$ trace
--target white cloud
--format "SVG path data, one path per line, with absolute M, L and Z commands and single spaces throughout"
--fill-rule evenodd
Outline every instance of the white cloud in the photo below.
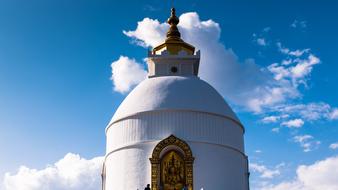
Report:
M 285 66 L 292 64 L 292 59 L 284 59 L 286 60 L 282 60 L 281 64 L 283 65 L 287 65 Z
M 314 138 L 310 135 L 304 135 L 300 136 L 295 136 L 294 138 L 296 142 L 304 142 L 308 140 Z
M 112 63 L 111 65 L 112 71 L 112 75 L 111 80 L 113 81 L 114 85 L 114 90 L 118 92 L 123 93 L 127 92 L 133 87 L 146 78 L 147 74 L 147 72 L 142 68 L 141 64 L 137 63 L 135 60 L 124 56 L 120 56 L 120 58 Z
M 289 48 L 283 47 L 281 43 L 279 42 L 276 43 L 276 44 L 280 52 L 287 55 L 296 57 L 300 57 L 306 53 L 309 53 L 310 51 L 310 49 L 309 48 L 301 50 L 297 49 L 298 50 L 291 51 Z
M 272 108 L 271 107 L 271 111 L 280 113 L 281 115 L 290 114 L 294 116 L 295 117 L 300 117 L 304 120 L 310 121 L 314 121 L 322 119 L 329 120 L 335 119 L 335 114 L 338 114 L 337 108 L 332 108 L 329 104 L 322 102 L 310 102 L 312 103 L 304 104 L 296 104 L 288 105 L 276 106 Z
M 314 137 L 310 135 L 298 135 L 300 136 L 296 136 L 293 138 L 294 142 L 299 143 L 300 146 L 302 147 L 304 152 L 309 152 L 313 150 L 318 147 L 321 142 L 319 141 L 314 140 Z
M 260 150 L 255 150 L 255 153 L 262 153 L 262 151 Z
M 281 123 L 281 125 L 291 128 L 299 128 L 303 126 L 304 125 L 304 121 L 301 119 L 295 119 L 287 121 Z
M 329 148 L 334 150 L 337 149 L 338 149 L 338 142 L 330 144 Z
M 264 32 L 268 32 L 271 31 L 271 27 L 265 27 L 262 31 Z
M 256 172 L 258 172 L 260 174 L 260 178 L 264 178 L 269 179 L 274 178 L 276 176 L 280 175 L 279 167 L 277 167 L 274 169 L 270 169 L 268 168 L 264 165 L 259 164 L 255 163 L 250 163 L 249 166 L 251 171 Z
M 262 120 L 263 123 L 274 123 L 278 121 L 279 119 L 279 117 L 275 116 L 266 116 L 268 117 L 264 117 Z
M 291 51 L 287 48 L 283 48 L 280 43 L 277 43 L 281 52 L 288 55 L 292 55 L 294 57 L 289 57 L 280 63 L 274 63 L 268 66 L 268 70 L 274 74 L 274 78 L 278 81 L 286 83 L 290 83 L 291 86 L 297 91 L 300 84 L 307 86 L 307 80 L 310 75 L 312 71 L 314 66 L 320 63 L 320 59 L 311 53 L 310 54 L 310 49 Z
M 279 123 L 281 126 L 285 126 L 291 128 L 298 128 L 303 126 L 307 122 L 311 123 L 315 121 L 322 120 L 331 120 L 338 119 L 338 108 L 332 108 L 329 104 L 322 102 L 313 102 L 306 104 L 295 104 L 271 106 L 266 112 L 274 115 L 269 116 L 267 113 L 261 120 L 263 124 L 275 123 Z M 279 132 L 279 128 L 275 128 L 271 131 L 275 132 Z M 290 115 L 294 118 L 298 119 L 289 119 Z
M 265 46 L 267 45 L 267 43 L 265 39 L 266 38 L 259 38 L 256 40 L 258 45 Z
M 143 9 L 143 10 L 152 12 L 156 11 L 160 11 L 161 9 L 152 5 L 148 4 L 144 6 Z
M 90 160 L 85 159 L 76 154 L 68 153 L 65 157 L 60 160 L 53 165 L 49 165 L 45 168 L 40 170 L 36 169 L 31 169 L 25 166 L 21 166 L 16 174 L 6 173 L 3 182 L 4 186 L 4 190 L 96 190 L 101 188 L 101 178 L 100 178 L 103 161 L 103 157 L 97 157 Z
M 280 129 L 281 128 L 272 128 L 271 131 L 275 133 L 279 133 Z
M 282 53 L 291 57 L 300 57 L 304 55 L 305 54 L 310 52 L 310 49 L 309 48 L 305 49 L 299 49 L 293 50 L 293 51 L 288 48 L 281 46 L 283 45 L 279 42 L 276 43 L 276 44 L 278 48 L 278 50 Z
M 293 190 L 338 190 L 338 182 L 337 178 L 338 174 L 338 156 L 334 157 L 330 157 L 324 160 L 315 163 L 311 165 L 302 165 L 297 168 L 297 174 L 295 178 L 289 181 L 284 181 L 278 184 L 270 185 L 272 184 L 266 184 L 258 189 L 263 190 L 286 190 L 284 189 Z
M 338 119 L 338 108 L 333 109 L 329 114 L 329 117 L 331 120 Z
M 306 21 L 294 20 L 292 24 L 290 26 L 294 28 L 306 28 L 307 26 L 307 22 Z
M 311 73 L 312 69 L 313 69 L 313 65 L 319 64 L 320 62 L 319 58 L 315 56 L 312 54 L 310 54 L 307 59 L 302 59 L 304 60 L 298 59 L 297 58 L 297 62 L 298 62 L 296 66 L 290 68 L 292 78 L 298 78 L 296 79 L 303 78 Z
M 184 40 L 189 43 L 193 44 L 196 48 L 201 50 L 202 55 L 199 76 L 213 85 L 226 99 L 232 103 L 257 112 L 261 111 L 263 106 L 268 106 L 276 103 L 285 101 L 289 97 L 296 97 L 298 94 L 297 90 L 293 89 L 290 83 L 282 83 L 274 79 L 272 74 L 268 69 L 258 66 L 252 59 L 248 59 L 242 62 L 239 61 L 236 55 L 232 50 L 225 47 L 220 41 L 221 30 L 219 24 L 211 20 L 201 21 L 197 13 L 191 12 L 180 15 L 180 23 L 178 26 Z M 126 35 L 132 38 L 140 45 L 153 47 L 164 41 L 165 35 L 168 25 L 148 18 L 146 18 L 139 22 L 135 31 L 123 31 Z
M 320 63 L 320 59 L 311 53 L 311 49 L 293 50 L 283 47 L 281 43 L 277 43 L 278 49 L 287 57 L 279 62 L 274 63 L 266 67 L 262 67 L 256 64 L 253 59 L 247 59 L 241 62 L 231 48 L 226 48 L 220 40 L 221 30 L 219 24 L 212 20 L 200 20 L 199 15 L 194 12 L 185 13 L 180 16 L 180 23 L 178 26 L 184 40 L 189 43 L 200 49 L 202 54 L 199 72 L 199 76 L 211 84 L 232 104 L 253 112 L 259 113 L 273 111 L 276 106 L 280 106 L 293 100 L 302 97 L 299 87 L 303 85 L 307 87 L 307 82 L 314 66 Z M 164 41 L 166 32 L 169 27 L 167 23 L 163 23 L 149 18 L 145 18 L 138 23 L 136 29 L 122 32 L 130 38 L 137 44 L 144 47 L 153 47 L 158 45 Z M 263 29 L 263 33 L 270 31 L 269 27 Z M 123 92 L 127 91 L 131 88 L 123 88 Z M 254 38 L 259 38 L 254 33 Z
M 154 20 L 149 18 L 145 18 L 141 21 L 139 21 L 137 27 L 135 31 L 123 31 L 123 33 L 129 37 L 131 37 L 135 40 L 136 44 L 141 46 L 144 47 L 152 46 L 153 47 L 157 45 L 158 45 L 164 41 L 165 34 L 169 27 L 167 23 L 161 23 L 157 20 Z
M 298 50 L 290 51 L 289 50 L 288 55 L 293 55 L 291 56 L 299 57 L 305 54 L 305 53 L 309 53 L 310 49 L 305 49 L 301 50 L 297 49 Z
M 257 34 L 255 32 L 253 35 L 253 42 L 260 46 L 267 46 L 269 45 L 267 41 L 267 37 L 266 39 L 267 34 L 271 29 L 270 27 L 267 27 L 263 28 L 263 30 Z

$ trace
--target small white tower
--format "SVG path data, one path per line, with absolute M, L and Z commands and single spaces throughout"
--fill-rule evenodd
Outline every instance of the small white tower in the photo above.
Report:
M 222 97 L 214 88 L 198 77 L 200 55 L 199 51 L 195 54 L 195 48 L 181 39 L 177 26 L 179 20 L 175 14 L 175 9 L 172 9 L 171 16 L 168 20 L 170 26 L 166 41 L 149 52 L 148 59 L 148 78 L 139 84 L 125 99 L 117 110 L 106 129 L 107 144 L 106 153 L 102 175 L 103 181 L 103 190 L 143 190 L 148 183 L 152 190 L 180 190 L 185 188 L 191 190 L 245 190 L 249 190 L 248 177 L 248 161 L 244 151 L 244 142 L 243 138 L 244 128 L 235 114 Z

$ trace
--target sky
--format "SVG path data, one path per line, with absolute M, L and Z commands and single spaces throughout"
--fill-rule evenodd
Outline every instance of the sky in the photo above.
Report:
M 92 190 L 100 188 L 100 169 L 105 151 L 105 135 L 104 130 L 120 103 L 133 88 L 146 77 L 146 65 L 144 61 L 148 50 L 163 41 L 168 26 L 165 22 L 169 15 L 170 1 L 141 0 L 137 1 L 41 0 L 0 0 L 0 190 L 64 190 Z M 180 21 L 179 28 L 185 41 L 201 50 L 200 78 L 212 84 L 232 107 L 245 127 L 245 149 L 250 161 L 250 181 L 252 190 L 279 190 L 283 189 L 300 190 L 338 189 L 338 135 L 338 59 L 336 55 L 338 47 L 338 2 L 327 0 L 320 1 L 292 0 L 235 0 L 219 1 L 215 0 L 201 1 L 190 0 L 180 1 L 174 2 Z

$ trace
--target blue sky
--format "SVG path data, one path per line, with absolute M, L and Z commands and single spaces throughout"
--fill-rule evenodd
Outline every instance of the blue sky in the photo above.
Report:
M 21 165 L 40 170 L 61 159 L 70 151 L 88 159 L 104 155 L 105 147 L 105 138 L 104 129 L 118 106 L 127 94 L 114 91 L 114 81 L 110 80 L 112 74 L 111 63 L 119 63 L 121 54 L 143 67 L 147 49 L 152 46 L 148 38 L 140 37 L 136 27 L 148 27 L 137 23 L 145 18 L 158 19 L 162 24 L 169 15 L 170 1 L 94 1 L 84 0 L 80 1 L 8 0 L 0 0 L 0 178 L 7 172 L 15 175 Z M 225 53 L 237 58 L 233 64 L 249 72 L 238 71 L 241 77 L 215 78 L 205 76 L 217 88 L 235 110 L 246 128 L 245 140 L 247 153 L 252 163 L 252 186 L 260 188 L 262 181 L 273 185 L 296 177 L 296 171 L 299 165 L 312 165 L 317 161 L 333 158 L 338 154 L 338 149 L 333 147 L 338 141 L 338 77 L 337 73 L 338 25 L 337 14 L 338 2 L 330 1 L 281 0 L 271 1 L 266 0 L 254 1 L 247 0 L 217 1 L 187 1 L 175 1 L 178 15 L 194 11 L 199 17 L 199 23 L 210 19 L 219 25 L 204 26 L 212 31 L 205 38 L 215 38 L 215 45 L 223 44 Z M 245 93 L 249 88 L 230 89 L 240 83 L 236 80 L 253 80 L 252 84 L 260 87 L 275 88 L 293 91 L 281 92 L 282 99 L 275 102 L 263 102 L 258 107 L 238 99 L 236 93 Z M 302 76 L 289 73 L 276 82 L 277 75 L 294 65 L 310 62 L 311 55 L 317 58 Z M 223 62 L 216 57 L 210 54 L 208 62 Z M 148 43 L 149 47 L 141 47 L 138 42 Z M 260 80 L 272 78 L 273 84 Z M 273 172 L 267 177 L 261 176 L 268 171 Z M 245 100 L 252 100 L 252 96 L 244 96 Z M 195 41 L 190 36 L 185 36 L 187 40 Z M 184 34 L 189 34 L 189 30 L 182 29 Z M 213 34 L 220 34 L 219 39 Z M 225 57 L 224 64 L 228 63 Z

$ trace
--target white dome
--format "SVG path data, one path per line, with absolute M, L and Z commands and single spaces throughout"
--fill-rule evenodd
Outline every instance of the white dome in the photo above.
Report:
M 147 78 L 136 87 L 125 99 L 121 104 L 115 113 L 109 125 L 123 118 L 134 115 L 141 112 L 164 110 L 187 110 L 205 112 L 221 115 L 232 119 L 239 122 L 238 118 L 219 93 L 210 85 L 197 77 L 167 76 L 159 77 Z

